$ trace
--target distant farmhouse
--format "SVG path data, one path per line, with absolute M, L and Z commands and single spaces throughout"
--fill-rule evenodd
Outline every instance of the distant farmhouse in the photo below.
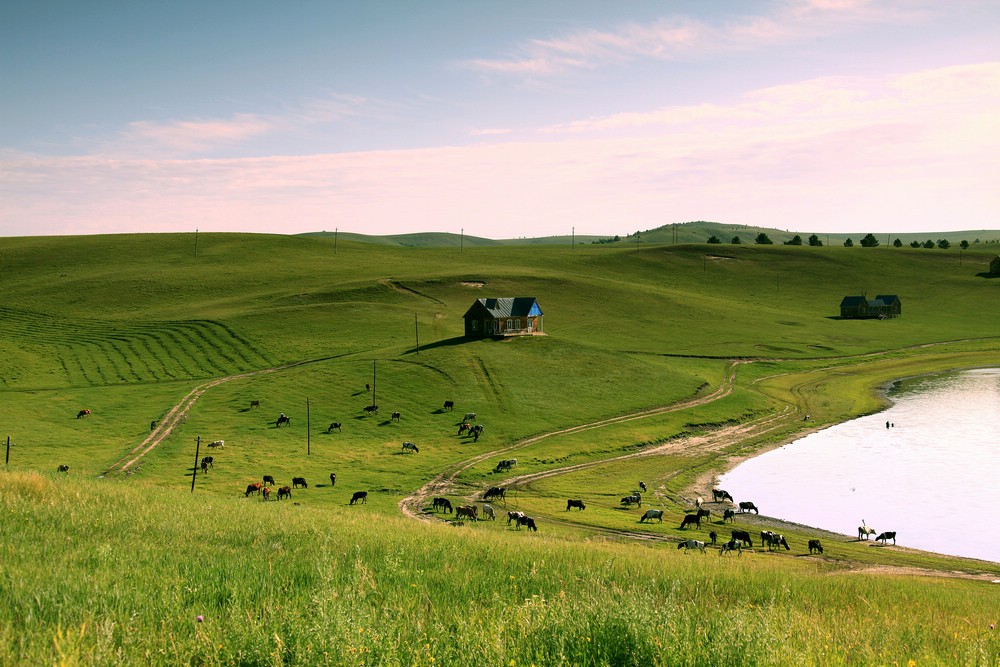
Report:
M 990 261 L 990 269 L 989 273 L 993 275 L 1000 275 L 1000 256 L 997 256 Z
M 879 295 L 872 299 L 868 299 L 865 295 L 860 296 L 845 296 L 840 304 L 841 318 L 874 318 L 883 319 L 901 316 L 901 304 L 899 298 L 895 295 Z
M 534 297 L 521 297 L 519 298 L 479 298 L 464 315 L 466 337 L 474 337 L 543 334 L 542 313 Z

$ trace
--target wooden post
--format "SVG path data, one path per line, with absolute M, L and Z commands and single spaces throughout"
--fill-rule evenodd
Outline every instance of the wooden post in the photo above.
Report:
M 195 463 L 193 469 L 192 481 L 191 492 L 193 493 L 195 486 L 195 481 L 199 464 L 200 439 L 200 435 L 196 439 L 196 448 Z
M 10 436 L 7 437 L 6 450 L 6 454 L 5 465 L 9 464 L 10 442 Z

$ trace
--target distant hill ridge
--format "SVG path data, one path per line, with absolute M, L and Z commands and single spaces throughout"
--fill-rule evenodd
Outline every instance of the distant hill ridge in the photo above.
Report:
M 654 229 L 610 236 L 574 235 L 496 239 L 446 232 L 424 232 L 389 235 L 369 235 L 346 232 L 307 232 L 299 236 L 315 237 L 403 247 L 472 247 L 518 245 L 567 244 L 577 243 L 582 244 L 604 243 L 615 244 L 642 243 L 706 243 L 713 235 L 724 244 L 730 244 L 735 237 L 739 237 L 742 244 L 753 244 L 756 237 L 762 232 L 775 244 L 783 244 L 798 235 L 805 245 L 814 233 L 824 245 L 842 245 L 850 238 L 856 246 L 869 233 L 873 234 L 881 245 L 890 245 L 896 238 L 908 246 L 913 240 L 920 242 L 946 240 L 956 246 L 964 240 L 970 243 L 1000 243 L 1000 230 L 975 230 L 903 233 L 897 234 L 869 230 L 847 233 L 823 233 L 777 229 L 703 221 L 666 224 Z

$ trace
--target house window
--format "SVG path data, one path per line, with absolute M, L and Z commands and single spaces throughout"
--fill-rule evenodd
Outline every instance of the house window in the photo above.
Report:
M 519 319 L 515 319 L 514 321 L 513 319 L 513 329 L 516 331 L 520 329 L 520 321 Z
M 470 328 L 474 331 L 478 329 L 478 321 L 476 320 L 470 320 L 470 324 L 471 324 Z

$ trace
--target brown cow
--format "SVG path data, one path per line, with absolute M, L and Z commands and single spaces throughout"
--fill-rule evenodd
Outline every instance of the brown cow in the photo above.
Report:
M 77 419 L 78 417 L 78 419 L 85 416 L 91 416 L 91 411 L 88 409 L 83 409 L 78 412 Z
M 263 487 L 262 491 L 263 499 L 264 501 L 268 501 L 270 496 L 270 488 L 268 487 Z
M 260 482 L 256 482 L 248 485 L 245 493 L 245 497 L 247 497 L 253 493 L 261 493 L 263 486 Z
M 288 486 L 283 486 L 278 489 L 277 498 L 280 501 L 284 496 L 291 497 L 291 488 Z

